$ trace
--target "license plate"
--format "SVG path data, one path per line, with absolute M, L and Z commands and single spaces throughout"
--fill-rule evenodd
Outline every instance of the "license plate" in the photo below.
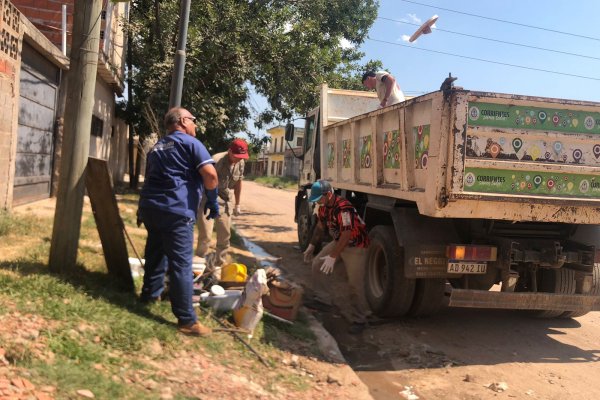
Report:
M 461 274 L 485 274 L 487 270 L 487 262 L 449 262 L 447 270 L 448 273 Z

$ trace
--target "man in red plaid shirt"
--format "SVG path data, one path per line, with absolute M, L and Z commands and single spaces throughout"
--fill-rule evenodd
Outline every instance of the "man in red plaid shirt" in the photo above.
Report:
M 333 271 L 335 266 L 342 264 L 345 268 L 348 279 L 351 311 L 349 318 L 351 323 L 349 333 L 356 334 L 361 333 L 366 325 L 366 319 L 370 312 L 364 297 L 364 273 L 367 261 L 367 248 L 369 244 L 369 240 L 365 225 L 352 204 L 347 200 L 335 194 L 329 182 L 322 180 L 318 180 L 312 185 L 309 202 L 317 202 L 320 206 L 318 213 L 318 221 L 309 245 L 304 253 L 304 262 L 312 262 L 313 288 L 317 302 L 330 305 L 331 301 L 327 297 L 331 287 L 328 277 Z M 314 260 L 313 255 L 316 245 L 322 241 L 326 227 L 334 240 L 324 246 Z

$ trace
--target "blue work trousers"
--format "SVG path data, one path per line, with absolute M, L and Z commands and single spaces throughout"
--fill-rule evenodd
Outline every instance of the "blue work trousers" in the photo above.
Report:
M 192 304 L 193 282 L 192 262 L 193 254 L 193 238 L 195 221 L 191 218 L 151 208 L 141 208 L 141 216 L 148 233 L 145 251 L 145 257 L 144 276 L 141 297 L 148 300 L 158 298 L 163 291 L 165 274 L 169 273 L 169 296 L 173 314 L 177 317 L 179 325 L 186 325 L 196 322 L 197 317 Z

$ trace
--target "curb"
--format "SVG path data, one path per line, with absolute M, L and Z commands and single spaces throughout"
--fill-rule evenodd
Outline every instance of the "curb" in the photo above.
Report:
M 336 340 L 333 337 L 314 316 L 303 307 L 302 306 L 301 311 L 308 321 L 310 329 L 316 335 L 317 346 L 321 352 L 329 361 L 342 364 L 348 364 L 340 350 Z

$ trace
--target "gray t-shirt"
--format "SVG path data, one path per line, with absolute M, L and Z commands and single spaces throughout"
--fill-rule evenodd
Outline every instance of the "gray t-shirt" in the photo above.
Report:
M 244 159 L 242 159 L 238 162 L 232 165 L 229 159 L 228 152 L 216 153 L 212 158 L 216 162 L 215 167 L 218 177 L 219 182 L 218 187 L 218 193 L 220 198 L 226 201 L 234 200 L 232 190 L 237 182 L 243 179 L 244 168 L 245 164 Z

